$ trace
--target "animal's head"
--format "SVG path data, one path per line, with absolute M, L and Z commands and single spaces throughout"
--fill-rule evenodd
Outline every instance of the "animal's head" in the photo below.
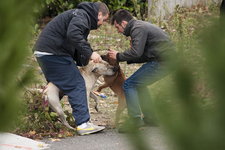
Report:
M 108 62 L 104 61 L 102 61 L 98 63 L 96 63 L 92 61 L 91 60 L 87 66 L 88 68 L 89 66 L 91 70 L 90 71 L 96 74 L 101 75 L 105 75 L 109 76 L 114 75 L 115 71 L 114 70 L 114 66 L 110 65 Z
M 120 69 L 119 62 L 116 60 L 109 57 L 108 54 L 106 55 L 101 55 L 102 60 L 103 60 L 107 62 L 114 67 L 114 71 L 116 72 Z

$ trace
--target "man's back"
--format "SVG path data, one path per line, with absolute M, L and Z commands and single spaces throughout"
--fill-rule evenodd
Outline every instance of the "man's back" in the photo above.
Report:
M 65 39 L 66 41 L 66 36 L 68 25 L 72 17 L 72 12 L 75 10 L 69 10 L 57 16 L 47 24 L 41 33 L 36 43 L 35 48 L 36 51 L 46 52 L 51 53 L 56 55 L 60 55 L 62 50 L 62 46 Z
M 134 29 L 138 30 L 137 32 L 141 31 L 141 30 L 147 34 L 148 34 L 148 40 L 151 42 L 164 41 L 168 41 L 168 36 L 162 29 L 155 25 L 150 23 L 150 22 L 143 21 L 139 20 L 136 20 L 134 23 L 134 24 L 132 28 L 134 31 Z
M 125 35 L 130 36 L 131 36 L 132 42 L 132 48 L 136 53 L 135 55 L 133 54 L 129 51 L 127 51 L 122 54 L 120 54 L 120 59 L 129 59 L 128 63 L 140 63 L 148 61 L 152 59 L 156 59 L 160 57 L 160 53 L 165 50 L 160 48 L 159 49 L 159 45 L 163 43 L 163 44 L 168 42 L 170 41 L 168 36 L 162 29 L 155 25 L 145 21 L 137 20 L 134 19 L 130 20 L 126 28 L 125 29 Z
M 75 60 L 79 60 L 81 55 L 88 59 L 89 59 L 92 52 L 90 45 L 87 41 L 87 37 L 91 29 L 97 29 L 98 13 L 98 3 L 84 2 L 78 5 L 76 9 L 72 9 L 64 12 L 55 17 L 52 21 L 49 22 L 43 30 L 38 39 L 34 47 L 34 50 L 40 52 L 46 52 L 55 55 L 71 56 Z

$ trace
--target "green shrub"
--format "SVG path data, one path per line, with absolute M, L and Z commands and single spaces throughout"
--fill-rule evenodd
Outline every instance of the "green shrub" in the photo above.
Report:
M 162 89 L 161 93 L 164 92 L 168 94 L 158 95 L 156 102 L 157 117 L 160 121 L 163 128 L 167 133 L 169 141 L 173 143 L 173 149 L 182 150 L 201 150 L 199 149 L 210 150 L 214 149 L 223 150 L 225 146 L 224 142 L 225 138 L 225 132 L 224 105 L 225 107 L 224 98 L 224 89 L 225 82 L 224 78 L 225 74 L 224 63 L 225 65 L 224 56 L 225 58 L 224 46 L 225 48 L 224 37 L 225 33 L 224 26 L 224 22 L 220 23 L 217 18 L 210 21 L 212 25 L 207 25 L 208 27 L 203 30 L 204 32 L 197 38 L 198 42 L 196 47 L 200 49 L 201 56 L 204 60 L 202 63 L 193 65 L 189 63 L 191 57 L 184 55 L 179 55 L 175 58 L 178 59 L 178 63 L 174 64 L 176 71 L 174 74 L 174 83 Z M 203 87 L 207 89 L 208 95 L 206 96 L 201 93 L 200 89 L 196 88 L 201 80 L 204 84 Z M 184 46 L 185 42 L 180 41 L 180 44 Z M 198 74 L 201 75 L 199 79 Z M 191 44 L 197 44 L 192 42 Z M 197 68 L 201 68 L 198 71 Z
M 15 133 L 28 137 L 36 139 L 38 138 L 41 139 L 44 137 L 57 137 L 61 138 L 62 137 L 72 136 L 76 133 L 75 132 L 68 129 L 61 123 L 57 114 L 52 110 L 50 108 L 47 101 L 45 101 L 41 89 L 44 89 L 44 87 L 40 87 L 37 85 L 31 89 L 27 89 L 24 93 L 24 100 L 23 105 L 25 106 L 25 110 L 23 111 L 19 111 L 21 116 L 19 121 L 16 125 L 16 130 L 14 130 L 14 134 Z M 67 115 L 67 120 L 69 124 L 74 125 L 74 119 L 72 115 L 72 113 L 67 110 L 63 112 Z M 64 106 L 63 102 L 61 106 Z
M 41 17 L 45 16 L 49 16 L 51 17 L 55 16 L 64 11 L 70 9 L 74 8 L 78 3 L 80 1 L 68 0 L 44 0 L 41 5 L 43 10 L 43 13 Z
M 190 9 L 178 7 L 174 15 L 170 17 L 168 22 L 159 22 L 170 34 L 177 47 L 177 54 L 173 59 L 170 66 L 173 71 L 171 75 L 159 81 L 150 87 L 151 98 L 153 106 L 149 105 L 149 111 L 153 111 L 155 116 L 168 139 L 173 145 L 170 149 L 175 150 L 213 150 L 211 149 L 223 150 L 225 146 L 224 142 L 225 138 L 225 128 L 224 109 L 225 105 L 224 100 L 225 71 L 224 67 L 225 61 L 224 62 L 225 53 L 224 49 L 225 45 L 225 36 L 224 22 L 218 20 L 218 9 L 213 11 L 203 7 L 197 6 Z M 137 149 L 150 149 L 144 141 L 144 139 L 136 144 Z M 133 143 L 134 143 L 140 139 L 141 133 L 137 132 L 130 136 Z
M 0 131 L 4 131 L 10 128 L 12 123 L 17 119 L 17 115 L 20 108 L 21 96 L 22 85 L 24 85 L 30 78 L 30 71 L 25 69 L 23 71 L 23 64 L 28 54 L 28 44 L 31 37 L 32 23 L 33 15 L 33 10 L 37 5 L 36 1 L 25 0 L 19 2 L 15 0 L 9 1 L 0 1 L 0 16 L 1 20 L 0 27 L 0 45 L 1 45 L 0 49 L 1 53 L 0 58 L 0 119 L 1 117 L 0 126 Z
M 133 1 L 125 0 L 120 0 L 122 1 L 114 0 L 102 0 L 109 8 L 111 12 L 113 12 L 119 9 L 126 9 L 132 12 L 136 16 L 140 19 L 144 19 L 144 16 L 147 16 L 147 1 L 145 0 L 131 0 Z M 41 6 L 44 12 L 41 14 L 39 14 L 41 19 L 47 16 L 52 17 L 53 17 L 66 10 L 76 8 L 77 5 L 81 2 L 86 1 L 84 0 L 76 0 L 78 1 L 72 0 L 43 0 Z M 99 0 L 97 0 L 90 0 L 90 2 L 95 2 Z

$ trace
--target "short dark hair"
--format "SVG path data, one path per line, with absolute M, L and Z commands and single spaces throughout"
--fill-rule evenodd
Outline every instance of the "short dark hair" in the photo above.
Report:
M 132 18 L 133 20 L 133 17 L 130 13 L 129 11 L 122 9 L 117 10 L 116 12 L 111 19 L 111 24 L 113 25 L 115 21 L 119 24 L 121 24 L 122 21 L 126 21 L 129 22 Z
M 106 4 L 102 2 L 95 2 L 99 5 L 99 8 L 98 12 L 102 12 L 102 15 L 105 16 L 108 14 L 109 14 L 109 10 Z

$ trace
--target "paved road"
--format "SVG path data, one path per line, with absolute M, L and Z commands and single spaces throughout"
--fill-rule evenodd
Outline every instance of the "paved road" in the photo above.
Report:
M 49 150 L 134 150 L 132 143 L 127 139 L 126 135 L 117 133 L 116 130 L 106 130 L 102 132 L 101 133 L 83 136 L 76 136 L 64 139 L 62 139 L 58 141 L 53 142 L 49 139 L 42 140 L 46 143 L 51 145 L 50 146 Z M 164 140 L 162 132 L 156 127 L 152 127 L 144 130 L 143 133 L 148 143 L 152 148 L 151 150 L 168 150 L 165 140 Z

